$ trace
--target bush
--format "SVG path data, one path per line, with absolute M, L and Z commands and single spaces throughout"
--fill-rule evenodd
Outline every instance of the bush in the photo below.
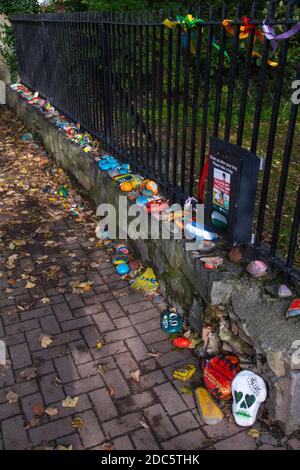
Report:
M 0 52 L 10 69 L 11 73 L 11 80 L 16 81 L 18 74 L 18 63 L 15 48 L 15 42 L 14 37 L 13 30 L 12 26 L 3 23 L 2 28 L 2 33 L 0 39 Z M 0 13 L 5 14 L 10 20 L 13 15 L 24 13 L 39 13 L 39 5 L 37 0 L 0 0 Z

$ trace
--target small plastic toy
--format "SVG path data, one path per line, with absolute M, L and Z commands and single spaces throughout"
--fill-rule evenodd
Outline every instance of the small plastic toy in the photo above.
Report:
M 151 180 L 146 180 L 146 184 L 145 185 L 146 189 L 152 191 L 153 194 L 156 195 L 158 194 L 158 187 L 157 183 Z
M 165 311 L 161 313 L 161 329 L 165 332 L 169 334 L 172 334 L 181 333 L 183 328 L 183 321 L 182 317 L 178 314 L 174 312 Z
M 188 338 L 182 337 L 178 337 L 173 340 L 173 345 L 178 348 L 183 349 L 188 348 L 190 347 L 192 343 L 191 342 Z
M 128 260 L 128 257 L 125 255 L 117 255 L 112 258 L 112 264 L 116 266 L 119 265 L 123 264 L 127 264 Z
M 146 204 L 146 208 L 147 212 L 152 213 L 162 212 L 169 207 L 168 203 L 165 200 L 161 199 L 156 199 L 158 200 L 150 201 Z
M 125 192 L 129 192 L 132 191 L 133 187 L 133 183 L 132 185 L 131 181 L 126 181 L 122 182 L 119 186 L 121 190 L 121 191 Z
M 116 252 L 117 254 L 121 254 L 125 255 L 129 254 L 129 250 L 128 249 L 125 245 L 120 243 L 121 244 L 117 244 L 116 248 Z
M 61 186 L 57 189 L 57 193 L 60 197 L 67 198 L 69 194 L 68 195 L 68 191 L 66 187 L 65 186 Z
M 193 364 L 188 364 L 182 368 L 178 369 L 173 372 L 173 376 L 174 378 L 179 380 L 184 381 L 190 380 L 196 371 L 196 366 Z
M 120 275 L 124 275 L 128 273 L 129 273 L 130 269 L 128 265 L 129 264 L 121 264 L 116 267 L 117 274 L 118 273 Z
M 291 304 L 288 310 L 286 315 L 286 319 L 294 318 L 300 316 L 300 299 L 295 299 Z

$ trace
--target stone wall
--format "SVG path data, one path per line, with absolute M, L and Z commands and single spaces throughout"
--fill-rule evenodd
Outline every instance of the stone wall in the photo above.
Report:
M 255 281 L 246 274 L 243 266 L 226 261 L 220 272 L 204 270 L 197 251 L 186 251 L 184 240 L 129 240 L 130 249 L 142 260 L 144 265 L 151 265 L 159 279 L 161 291 L 189 320 L 192 326 L 202 334 L 203 344 L 197 353 L 204 356 L 207 352 L 215 354 L 222 350 L 235 352 L 239 354 L 243 367 L 249 368 L 262 375 L 268 383 L 269 393 L 267 404 L 270 416 L 279 422 L 288 434 L 300 428 L 300 319 L 285 321 L 285 313 L 291 301 L 280 300 L 271 294 L 270 285 L 271 280 Z M 9 104 L 24 123 L 44 144 L 46 150 L 67 172 L 75 177 L 96 205 L 106 202 L 112 203 L 117 209 L 120 192 L 116 191 L 116 185 L 104 172 L 100 172 L 94 159 L 68 140 L 58 129 L 39 113 L 27 104 L 14 92 L 10 90 L 7 95 Z

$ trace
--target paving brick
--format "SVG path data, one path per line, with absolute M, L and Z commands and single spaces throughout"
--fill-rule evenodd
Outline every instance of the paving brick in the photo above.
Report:
M 165 440 L 177 435 L 177 431 L 174 425 L 171 421 L 166 412 L 160 404 L 156 404 L 148 408 L 144 412 L 145 416 L 153 431 L 157 436 L 161 440 Z
M 102 378 L 99 373 L 98 375 L 77 380 L 68 384 L 64 387 L 66 394 L 72 396 L 77 395 L 98 389 L 104 386 L 104 383 Z
M 256 443 L 255 439 L 250 436 L 247 432 L 243 432 L 241 433 L 236 435 L 215 443 L 214 446 L 217 450 L 252 450 L 256 449 Z
M 40 378 L 40 386 L 44 400 L 46 405 L 48 405 L 57 401 L 61 400 L 65 398 L 65 394 L 61 386 L 54 384 L 54 381 L 57 376 L 56 374 L 50 374 Z
M 118 416 L 117 410 L 109 394 L 107 389 L 101 389 L 89 393 L 90 398 L 93 404 L 94 410 L 98 416 L 99 420 L 102 422 L 109 420 Z
M 57 439 L 58 438 L 63 437 L 69 434 L 72 429 L 72 421 L 71 417 L 66 417 L 68 418 L 63 418 L 34 428 L 29 431 L 29 436 L 31 441 L 33 445 L 45 444 Z
M 103 336 L 105 342 L 108 343 L 114 342 L 120 340 L 125 340 L 129 338 L 135 337 L 137 334 L 133 327 L 131 326 L 129 327 L 120 329 L 106 333 Z
M 160 318 L 159 314 L 157 310 L 153 308 L 153 309 L 143 311 L 138 313 L 132 314 L 130 315 L 130 319 L 133 324 L 135 325 L 139 323 L 145 322 L 147 320 L 156 319 L 157 321 L 156 328 L 159 326 L 160 322 Z
M 30 443 L 27 437 L 26 432 L 24 428 L 24 421 L 21 415 L 13 418 L 8 419 L 2 422 L 2 431 L 4 446 L 5 450 L 24 450 L 30 447 Z
M 159 447 L 150 429 L 142 429 L 131 433 L 131 437 L 137 450 L 155 450 L 159 449 Z
M 146 345 L 150 345 L 154 343 L 159 343 L 157 342 L 163 341 L 168 344 L 172 344 L 169 340 L 169 336 L 160 329 L 158 329 L 144 334 L 142 335 L 142 339 Z
M 43 399 L 40 393 L 36 393 L 31 395 L 30 395 L 21 399 L 22 407 L 27 422 L 29 422 L 35 415 L 33 411 L 33 409 L 34 405 L 39 404 L 43 405 L 44 407 Z
M 71 309 L 76 309 L 82 307 L 84 307 L 84 303 L 80 296 L 76 294 L 69 294 L 65 296 Z M 71 317 L 67 318 L 65 319 L 70 319 Z
M 11 335 L 27 331 L 38 328 L 39 324 L 37 319 L 32 319 L 30 320 L 25 320 L 25 321 L 6 326 L 6 333 L 7 335 Z
M 45 307 L 40 307 L 35 309 L 29 310 L 22 312 L 20 312 L 20 316 L 22 320 L 27 320 L 37 318 L 41 318 L 39 317 L 44 316 L 51 315 L 53 312 L 50 306 L 43 306 Z
M 82 334 L 86 342 L 90 348 L 94 348 L 102 337 L 98 329 L 94 326 L 90 326 L 82 329 Z
M 95 315 L 93 315 L 93 319 L 95 322 L 98 328 L 101 333 L 109 332 L 110 331 L 115 330 L 115 326 L 114 324 L 106 312 L 102 312 Z
M 62 344 L 73 342 L 73 341 L 81 339 L 81 335 L 79 331 L 75 330 L 76 331 L 72 330 L 72 331 L 65 332 L 57 335 L 53 335 L 52 340 L 53 338 L 53 344 L 56 345 L 64 345 Z
M 116 362 L 118 366 L 121 370 L 126 378 L 129 378 L 131 372 L 138 369 L 138 365 L 137 363 L 129 352 L 123 352 L 125 353 L 118 354 L 115 358 Z
M 167 411 L 170 416 L 174 415 L 182 411 L 186 411 L 187 408 L 184 402 L 172 384 L 168 382 L 153 388 L 158 397 L 161 402 Z
M 128 291 L 129 292 L 128 295 L 118 298 L 118 302 L 123 306 L 139 302 L 143 301 L 146 298 L 141 294 L 133 294 Z
M 3 341 L 5 342 L 7 349 L 8 347 L 18 345 L 25 342 L 26 340 L 26 339 L 23 333 L 19 333 L 17 334 L 3 337 L 2 340 Z
M 106 373 L 103 377 L 104 380 L 107 386 L 108 387 L 112 387 L 114 391 L 115 397 L 117 399 L 124 397 L 130 394 L 130 391 L 128 386 L 121 373 L 118 369 L 116 369 Z
M 7 399 L 5 404 L 0 405 L 0 419 L 3 420 L 13 416 L 17 415 L 21 413 L 20 407 L 18 402 L 12 404 L 8 404 Z
M 89 317 L 84 317 L 76 319 L 66 321 L 61 323 L 61 326 L 64 332 L 65 331 L 76 330 L 80 329 L 84 327 L 91 326 L 93 323 L 91 318 Z
M 108 421 L 103 424 L 103 428 L 108 437 L 113 437 L 112 438 L 120 436 L 129 432 L 133 430 L 138 429 L 142 427 L 140 423 L 141 418 L 138 413 L 131 413 L 131 414 Z
M 295 438 L 292 439 L 288 441 L 288 445 L 294 450 L 300 450 L 300 440 Z
M 147 347 L 145 345 L 139 337 L 136 337 L 126 340 L 126 344 L 127 344 L 134 357 L 138 362 L 146 359 L 149 358 L 148 351 Z
M 10 354 L 13 366 L 16 369 L 23 368 L 31 365 L 32 361 L 28 347 L 26 343 L 23 343 L 18 345 L 12 346 L 10 348 Z
M 63 303 L 54 305 L 53 308 L 54 311 L 58 321 L 60 322 L 73 319 L 73 316 L 71 311 L 67 303 L 65 302 Z
M 65 417 L 76 415 L 80 415 L 82 411 L 87 411 L 85 410 L 91 409 L 92 405 L 90 400 L 87 394 L 82 394 L 77 397 L 79 398 L 75 408 L 68 408 L 62 407 L 61 401 L 51 404 L 51 407 L 57 408 L 58 410 L 58 414 L 54 416 L 49 418 L 50 420 L 51 421 L 58 420 Z
M 56 438 L 57 445 L 60 445 L 64 447 L 68 448 L 71 446 L 72 446 L 72 450 L 84 450 L 84 448 L 82 445 L 79 437 L 78 434 L 74 433 L 67 436 L 57 439 Z
M 111 299 L 112 298 L 112 294 L 109 292 L 106 293 L 87 296 L 85 296 L 85 305 L 102 304 L 100 303 Z
M 114 450 L 119 451 L 126 450 L 134 450 L 134 448 L 131 442 L 129 437 L 126 435 L 122 436 L 113 440 L 113 444 Z
M 107 312 L 112 319 L 118 318 L 124 316 L 125 316 L 124 312 L 121 307 L 116 300 L 110 300 L 112 301 L 104 302 L 103 304 Z
M 189 411 L 190 412 L 185 412 L 173 417 L 172 419 L 180 433 L 183 433 L 199 427 L 199 424 L 192 413 Z
M 144 301 L 146 300 L 132 304 L 131 304 L 123 306 L 123 310 L 128 313 L 130 314 L 137 313 L 154 308 L 154 305 L 149 301 Z
M 37 328 L 37 329 L 32 330 L 25 333 L 27 342 L 31 351 L 37 351 L 43 349 L 39 338 L 41 337 L 42 333 L 44 334 L 48 334 L 48 332 L 46 331 L 42 331 L 41 328 Z
M 113 320 L 113 322 L 116 328 L 124 328 L 132 325 L 129 318 L 125 317 L 121 317 Z
M 139 385 L 142 390 L 144 390 L 155 387 L 155 386 L 160 384 L 166 382 L 166 377 L 163 372 L 164 371 L 158 370 L 142 375 L 141 374 Z
M 87 411 L 80 414 L 80 416 L 85 424 L 79 429 L 79 433 L 84 446 L 86 448 L 92 447 L 102 443 L 104 440 L 104 435 L 100 427 L 96 416 L 93 411 Z
M 116 368 L 116 366 L 112 357 L 108 357 L 110 358 L 105 359 L 102 361 L 94 361 L 80 365 L 77 366 L 78 371 L 81 378 L 89 377 L 100 374 L 97 370 L 98 365 L 100 365 L 106 368 L 109 370 Z
M 169 365 L 172 365 L 177 364 L 182 361 L 189 361 L 192 357 L 190 352 L 188 351 L 183 350 L 181 351 L 173 350 L 162 355 L 161 357 L 157 358 L 157 360 L 161 366 L 161 367 L 165 367 Z
M 217 425 L 212 426 L 204 425 L 203 430 L 211 439 L 216 440 L 229 437 L 230 436 L 239 433 L 241 430 L 241 428 L 237 426 L 237 425 L 226 420 L 221 421 L 223 422 L 217 424 Z
M 139 409 L 143 409 L 155 403 L 156 399 L 155 395 L 150 391 L 145 391 L 138 394 L 128 396 L 122 399 L 118 399 L 118 409 L 121 415 L 124 414 L 135 411 Z
M 41 328 L 43 332 L 47 332 L 47 334 L 54 334 L 52 335 L 59 334 L 61 331 L 61 329 L 56 319 L 55 315 L 51 315 L 49 316 L 41 317 L 40 320 Z
M 33 380 L 31 381 L 14 384 L 13 385 L 6 388 L 1 388 L 0 391 L 0 403 L 5 403 L 7 402 L 6 395 L 8 391 L 13 390 L 18 396 L 20 398 L 24 397 L 24 396 L 32 394 L 38 391 L 38 387 L 36 382 L 37 381 Z
M 95 349 L 92 350 L 93 358 L 96 360 L 100 359 L 104 359 L 105 357 L 113 355 L 114 356 L 120 353 L 127 351 L 127 348 L 123 341 L 119 341 L 117 342 L 112 343 L 102 346 L 101 350 Z
M 55 366 L 58 372 L 58 374 L 63 383 L 71 382 L 79 378 L 79 374 L 78 373 L 75 365 L 72 359 L 72 357 L 68 356 L 64 357 L 62 357 L 54 359 Z
M 104 313 L 104 309 L 100 304 L 97 304 L 93 305 L 87 306 L 73 310 L 73 314 L 75 318 L 78 318 L 85 317 L 97 314 L 102 312 L 103 313 Z
M 162 443 L 163 448 L 166 450 L 199 450 L 209 445 L 203 433 L 199 430 L 195 430 L 184 434 L 180 434 L 180 436 L 175 437 L 167 441 Z
M 69 346 L 73 357 L 74 359 L 75 364 L 82 364 L 86 362 L 92 361 L 92 357 L 89 351 L 88 347 L 84 341 L 77 341 L 75 342 L 74 342 Z

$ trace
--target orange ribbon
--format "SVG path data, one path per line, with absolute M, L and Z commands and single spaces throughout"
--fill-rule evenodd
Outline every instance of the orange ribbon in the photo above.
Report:
M 250 24 L 251 19 L 244 16 L 242 19 L 242 21 L 244 25 L 240 27 L 240 32 L 239 37 L 240 39 L 244 39 L 248 38 L 250 31 L 254 29 L 255 31 L 255 36 L 257 36 L 262 42 L 264 35 L 261 31 L 259 31 L 255 25 Z M 232 20 L 226 19 L 224 20 L 223 20 L 222 24 L 226 30 L 229 34 L 234 35 L 234 28 L 230 25 L 232 24 Z

